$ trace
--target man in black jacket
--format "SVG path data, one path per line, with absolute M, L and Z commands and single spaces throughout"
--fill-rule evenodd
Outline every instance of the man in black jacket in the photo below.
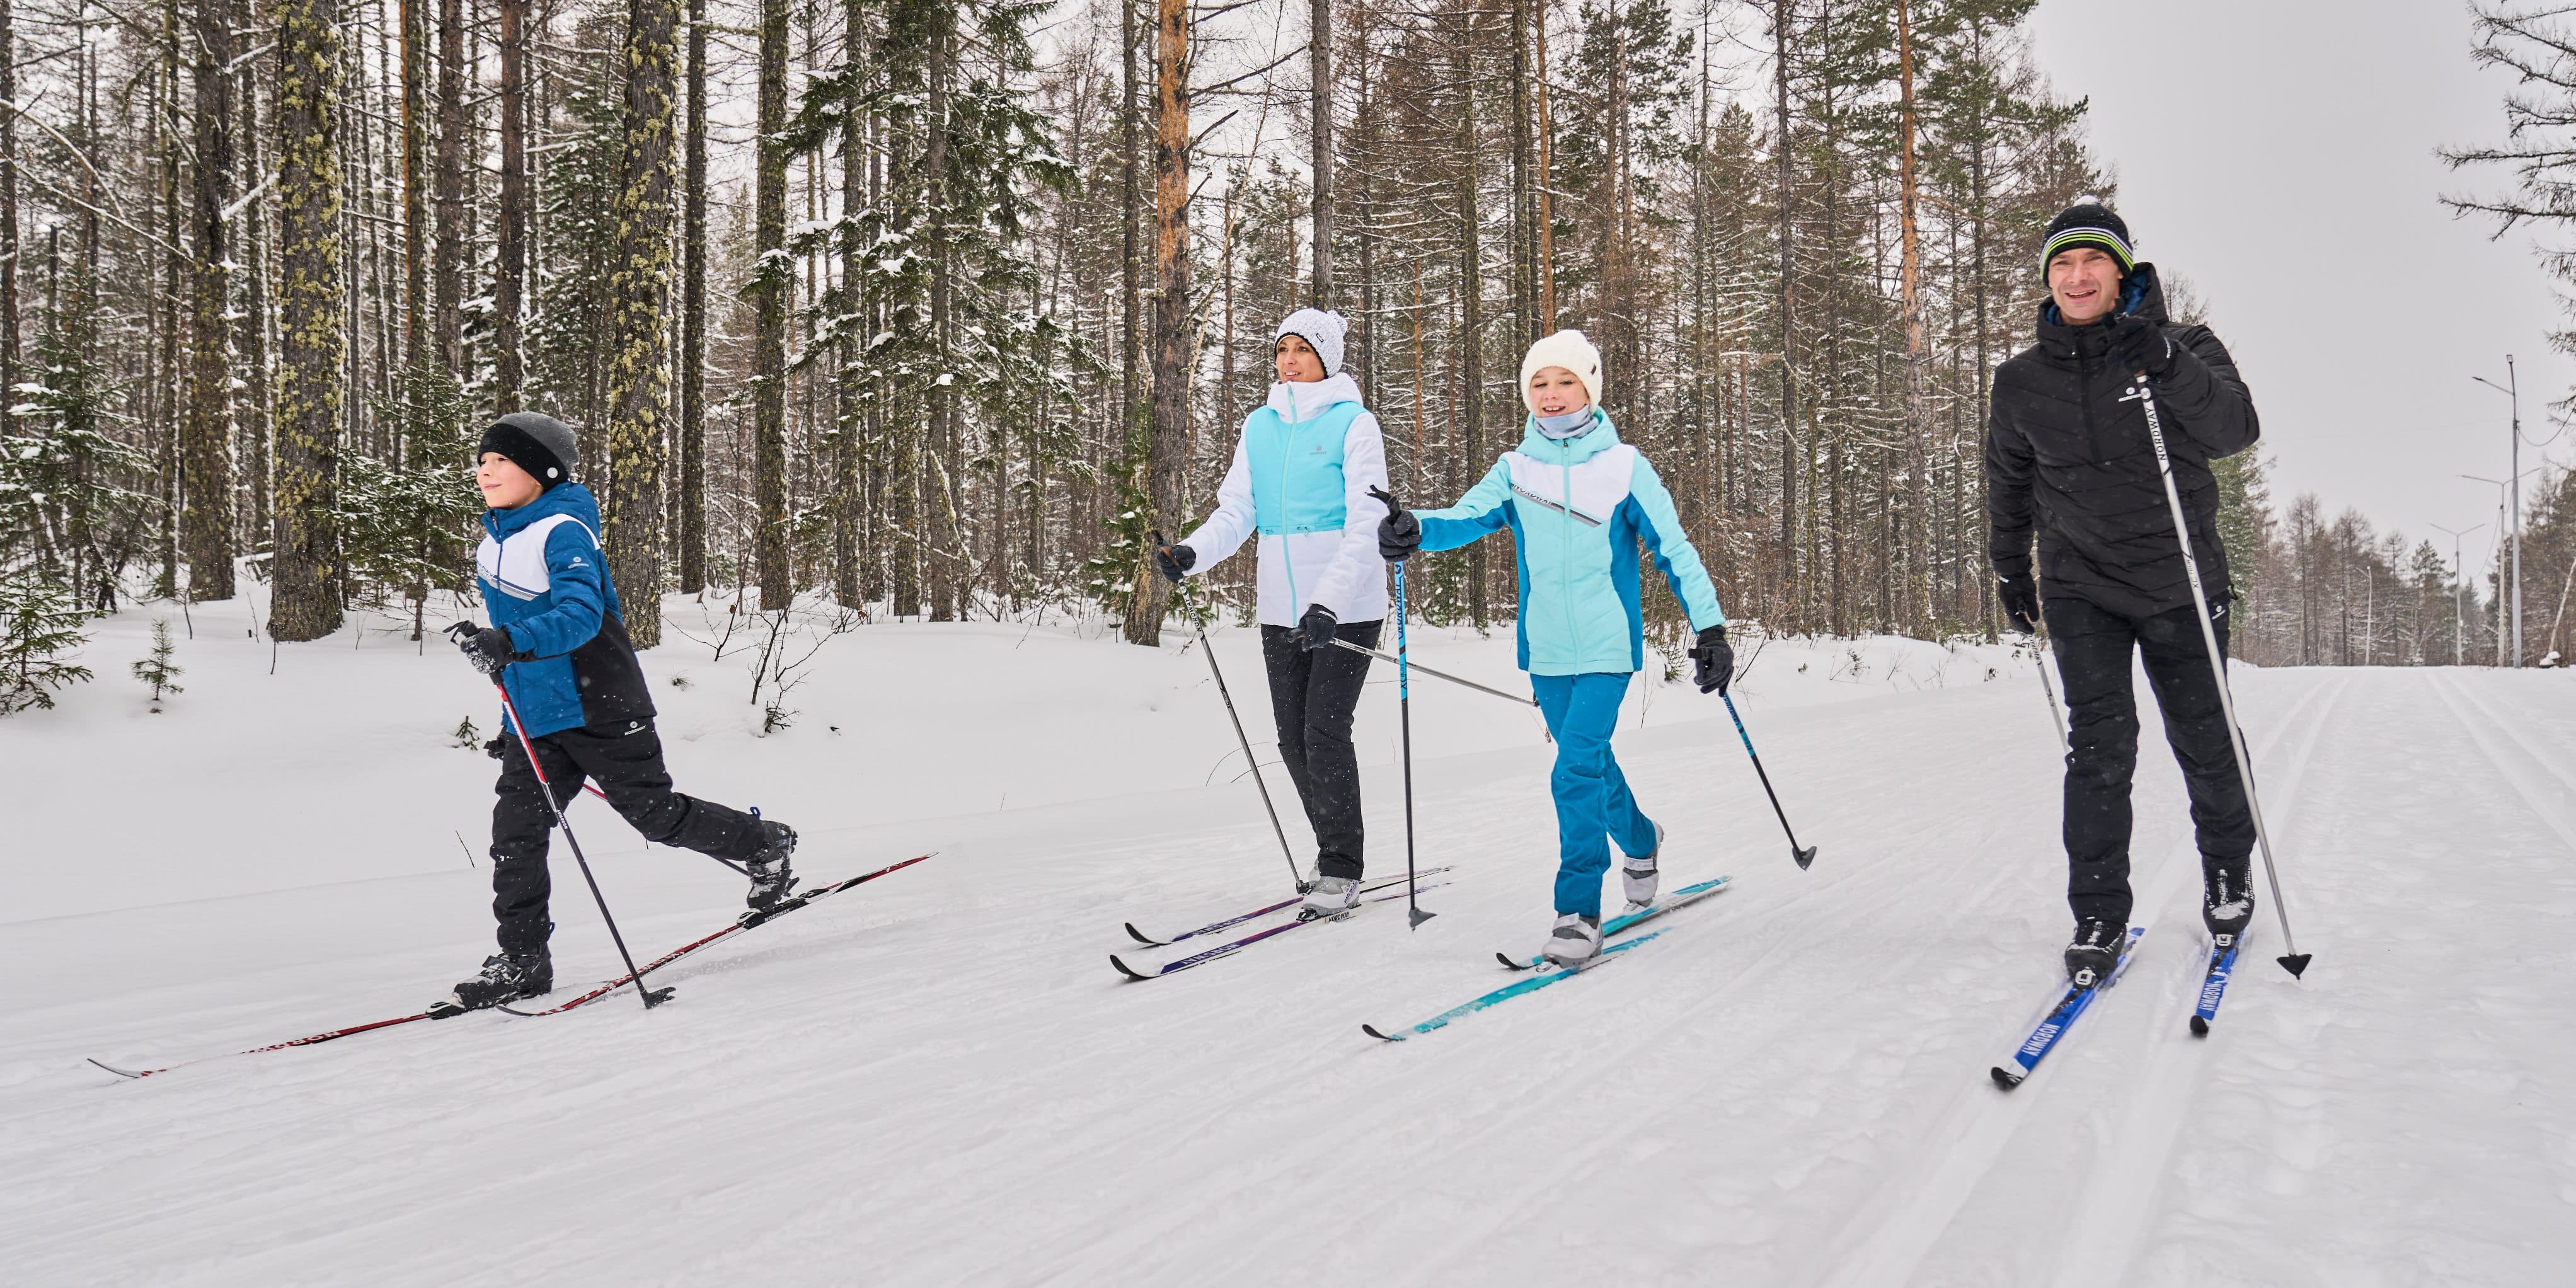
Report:
M 2221 651 L 2227 641 L 2231 582 L 2215 523 L 2219 496 L 2208 462 L 2246 450 L 2260 435 L 2254 406 L 2227 350 L 2207 327 L 2169 321 L 2154 265 L 2135 261 L 2125 222 L 2087 198 L 2051 221 L 2042 253 L 2051 298 L 2040 307 L 2036 343 L 2002 364 L 1995 373 L 1985 459 L 1994 565 L 2002 605 L 2015 628 L 2030 632 L 2045 619 L 2071 716 L 2062 832 L 2070 863 L 2069 902 L 2078 924 L 2065 958 L 2070 977 L 2100 979 L 2115 965 L 2133 903 L 2128 881 L 2132 782 L 2139 726 L 2131 683 L 2132 656 L 2141 656 L 2188 790 L 2205 879 L 2204 919 L 2213 935 L 2242 933 L 2254 906 L 2246 881 L 2255 835 L 2142 406 L 2149 394 L 2155 399 Z M 2037 579 L 2030 549 L 2037 530 Z

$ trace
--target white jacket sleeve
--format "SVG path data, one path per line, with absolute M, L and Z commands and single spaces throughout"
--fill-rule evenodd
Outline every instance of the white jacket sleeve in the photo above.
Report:
M 1197 528 L 1178 543 L 1190 547 L 1195 557 L 1191 575 L 1200 575 L 1235 552 L 1256 529 L 1256 516 L 1244 437 L 1239 435 L 1228 472 L 1218 488 L 1216 510 Z
M 1378 551 L 1377 529 L 1388 508 L 1369 493 L 1372 488 L 1387 489 L 1388 480 L 1381 428 L 1373 413 L 1363 412 L 1352 421 L 1346 433 L 1343 456 L 1345 491 L 1345 523 L 1336 553 L 1310 600 L 1324 605 L 1346 620 L 1367 577 L 1384 578 L 1384 563 Z

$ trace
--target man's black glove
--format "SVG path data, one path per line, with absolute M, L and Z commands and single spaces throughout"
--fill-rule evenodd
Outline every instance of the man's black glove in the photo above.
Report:
M 1322 648 L 1330 647 L 1338 624 L 1337 614 L 1321 604 L 1312 604 L 1307 610 L 1295 630 L 1295 637 L 1301 650 L 1310 652 Z
M 2162 378 L 2171 372 L 2175 359 L 2174 346 L 2162 326 L 2133 314 L 2123 316 L 2111 322 L 2108 355 L 2116 370 L 2125 375 L 2143 372 L 2151 378 Z
M 459 622 L 446 629 L 457 646 L 475 668 L 497 681 L 506 667 L 514 661 L 528 660 L 526 656 L 519 653 L 506 629 L 498 627 L 479 628 L 469 622 Z
M 1388 513 L 1380 522 L 1377 535 L 1381 555 L 1388 563 L 1400 562 L 1419 551 L 1422 537 L 1419 521 L 1410 511 L 1402 507 L 1397 498 L 1383 489 L 1372 487 L 1369 494 L 1388 506 Z
M 1733 651 L 1726 638 L 1724 624 L 1718 624 L 1700 631 L 1690 653 L 1694 666 L 1694 682 L 1702 693 L 1717 692 L 1724 695 L 1731 682 L 1734 665 Z
M 1998 571 L 1997 577 L 1999 602 L 2012 628 L 2027 634 L 2036 634 L 2041 611 L 2035 582 L 2027 571 L 2017 575 Z
M 1195 552 L 1187 545 L 1157 546 L 1154 555 L 1157 571 L 1173 584 L 1178 585 L 1195 565 Z

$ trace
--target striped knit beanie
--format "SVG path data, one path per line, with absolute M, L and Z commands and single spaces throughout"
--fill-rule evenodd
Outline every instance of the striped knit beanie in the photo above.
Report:
M 2047 227 L 2042 254 L 2043 273 L 2057 255 L 2071 248 L 2090 247 L 2105 251 L 2117 261 L 2124 276 L 2134 269 L 2136 260 L 2128 228 L 2123 220 L 2094 197 L 2085 196 L 2055 217 Z

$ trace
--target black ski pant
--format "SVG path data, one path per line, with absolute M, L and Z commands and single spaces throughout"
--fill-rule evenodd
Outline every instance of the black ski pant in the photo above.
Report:
M 2192 605 L 2140 619 L 2118 615 L 2079 599 L 2051 598 L 2043 609 L 2068 706 L 2070 747 L 2064 784 L 2063 838 L 2070 865 L 2068 900 L 2075 917 L 2126 923 L 2133 906 L 2128 880 L 2133 818 L 2131 792 L 2140 726 L 2132 686 L 2132 656 L 2139 656 L 2162 713 L 2168 743 L 2183 774 L 2204 868 L 2225 864 L 2241 871 L 2255 841 L 2254 826 L 2233 755 L 2222 700 Z M 2223 656 L 2227 648 L 2228 624 L 2223 604 L 2212 624 Z
M 586 778 L 597 784 L 610 805 L 649 840 L 741 863 L 760 851 L 766 840 L 751 815 L 674 792 L 653 722 L 647 719 L 563 730 L 531 739 L 558 804 L 570 807 Z M 517 736 L 506 732 L 493 819 L 492 857 L 498 944 L 505 955 L 527 955 L 544 948 L 550 933 L 548 849 L 554 818 Z
M 1355 707 L 1373 661 L 1369 656 L 1333 646 L 1303 652 L 1290 628 L 1264 625 L 1260 629 L 1280 752 L 1318 842 L 1317 875 L 1357 879 L 1363 875 L 1364 832 L 1355 752 L 1351 737 Z M 1340 623 L 1335 635 L 1367 649 L 1376 647 L 1383 621 Z

